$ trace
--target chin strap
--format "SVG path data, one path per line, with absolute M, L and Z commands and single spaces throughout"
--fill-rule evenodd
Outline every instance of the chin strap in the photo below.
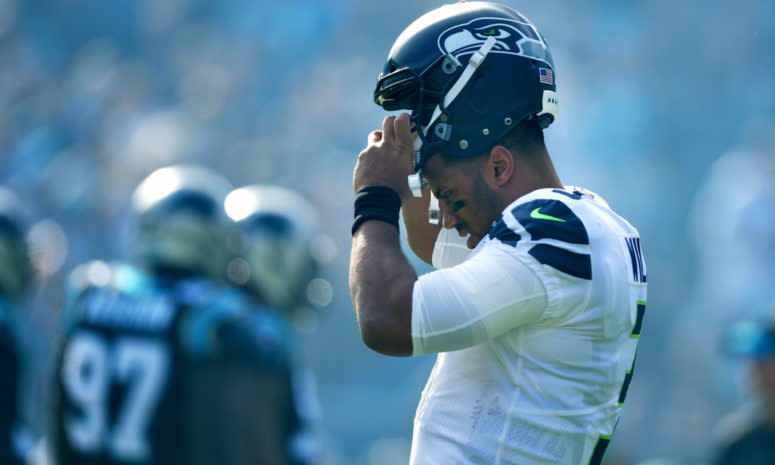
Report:
M 421 166 L 421 158 L 420 151 L 422 147 L 424 136 L 426 136 L 428 130 L 442 114 L 442 108 L 446 108 L 450 106 L 454 100 L 466 86 L 474 74 L 476 70 L 481 64 L 496 42 L 495 37 L 488 37 L 478 51 L 474 52 L 469 60 L 467 66 L 456 81 L 445 95 L 441 104 L 437 105 L 433 112 L 428 124 L 422 130 L 422 137 L 418 137 L 414 140 L 415 158 L 415 166 Z M 408 183 L 414 197 L 422 197 L 421 190 L 428 185 L 422 181 L 421 171 L 418 167 L 417 172 L 408 176 Z M 438 207 L 438 202 L 433 196 L 431 202 L 436 201 L 436 206 Z M 436 218 L 438 218 L 438 209 L 436 211 Z

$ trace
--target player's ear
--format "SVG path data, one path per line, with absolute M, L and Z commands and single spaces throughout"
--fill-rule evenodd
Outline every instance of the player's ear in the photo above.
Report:
M 503 145 L 496 145 L 490 150 L 488 162 L 487 164 L 494 183 L 498 186 L 502 186 L 510 180 L 514 172 L 514 158 L 510 151 Z

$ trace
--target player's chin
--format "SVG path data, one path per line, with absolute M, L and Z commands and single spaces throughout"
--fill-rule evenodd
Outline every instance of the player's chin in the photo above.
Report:
M 481 236 L 473 234 L 469 234 L 468 238 L 466 242 L 466 246 L 470 249 L 474 249 L 479 243 L 483 238 L 483 236 Z

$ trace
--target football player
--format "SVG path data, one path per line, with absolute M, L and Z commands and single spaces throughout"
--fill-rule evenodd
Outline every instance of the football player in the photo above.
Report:
M 136 236 L 132 248 L 139 267 L 119 263 L 89 262 L 72 271 L 68 284 L 68 306 L 65 316 L 65 334 L 56 371 L 57 395 L 54 417 L 55 456 L 59 465 L 178 464 L 287 464 L 281 410 L 289 402 L 287 386 L 277 373 L 285 373 L 284 336 L 257 322 L 243 300 L 226 291 L 223 280 L 234 237 L 234 226 L 222 207 L 231 185 L 219 175 L 200 166 L 176 165 L 157 170 L 140 183 L 132 196 Z
M 747 402 L 736 411 L 723 418 L 716 427 L 718 438 L 713 465 L 762 465 L 772 463 L 773 457 L 773 443 L 775 439 L 775 323 L 770 319 L 740 321 L 727 328 L 722 347 L 727 355 L 744 360 L 749 364 L 747 376 L 752 395 L 746 396 Z
M 11 191 L 0 187 L 0 368 L 3 374 L 3 381 L 0 385 L 0 464 L 23 464 L 12 444 L 12 433 L 17 422 L 18 388 L 22 360 L 18 350 L 14 329 L 15 313 L 26 293 L 31 276 L 31 268 L 26 242 L 26 228 L 23 212 L 18 208 L 21 204 L 18 198 Z
M 320 461 L 322 445 L 316 427 L 319 411 L 313 375 L 297 361 L 293 342 L 296 336 L 294 322 L 310 309 L 306 297 L 307 287 L 320 269 L 320 264 L 314 252 L 315 239 L 318 235 L 317 213 L 309 203 L 297 193 L 284 187 L 268 185 L 250 185 L 235 190 L 226 197 L 226 210 L 241 232 L 241 257 L 231 261 L 228 274 L 230 279 L 248 294 L 255 307 L 255 318 L 263 322 L 262 326 L 276 329 L 288 343 L 283 347 L 284 353 L 281 358 L 289 364 L 282 371 L 291 390 L 292 402 L 284 405 L 284 440 L 288 445 L 288 461 L 295 465 L 309 465 Z
M 375 351 L 396 356 L 439 354 L 416 411 L 410 464 L 600 464 L 619 417 L 632 376 L 646 303 L 646 271 L 638 231 L 598 196 L 584 189 L 563 187 L 545 144 L 543 131 L 556 119 L 558 107 L 555 67 L 549 47 L 537 28 L 522 13 L 493 2 L 463 2 L 442 6 L 423 15 L 402 32 L 393 45 L 374 94 L 375 102 L 389 111 L 408 110 L 412 113 L 386 117 L 381 130 L 370 133 L 368 146 L 360 153 L 353 177 L 355 197 L 350 277 L 351 295 L 364 342 Z M 399 209 L 403 209 L 410 246 L 425 260 L 443 257 L 443 268 L 419 277 L 401 251 L 398 230 Z M 434 242 L 442 226 L 464 236 L 469 253 L 435 253 Z M 439 201 L 441 224 L 422 224 L 410 210 L 428 215 L 430 196 L 422 192 L 427 185 Z

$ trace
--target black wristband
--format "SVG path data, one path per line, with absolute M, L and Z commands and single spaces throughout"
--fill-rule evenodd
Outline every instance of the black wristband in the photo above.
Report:
M 362 189 L 356 193 L 354 203 L 354 219 L 351 230 L 353 236 L 360 226 L 367 220 L 378 220 L 389 223 L 398 229 L 399 213 L 401 205 L 401 201 L 400 197 L 396 191 L 386 186 L 370 186 Z

